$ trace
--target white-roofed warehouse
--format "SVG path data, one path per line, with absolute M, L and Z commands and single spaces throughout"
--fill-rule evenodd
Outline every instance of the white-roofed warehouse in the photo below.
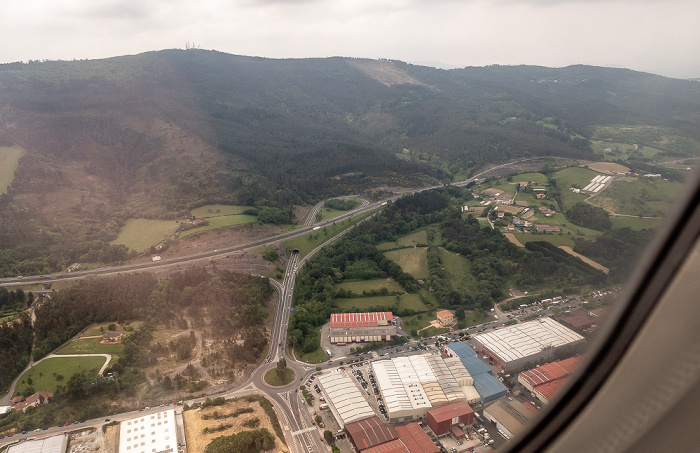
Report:
M 542 359 L 550 361 L 556 348 L 568 345 L 573 345 L 584 340 L 584 337 L 570 329 L 548 317 L 538 319 L 479 334 L 473 336 L 474 342 L 482 352 L 489 355 L 501 366 L 504 371 L 510 371 Z
M 358 421 L 376 415 L 365 399 L 359 389 L 348 375 L 343 371 L 336 371 L 319 377 L 319 382 L 321 385 L 321 390 L 328 404 L 330 409 L 339 425 L 343 428 L 346 424 Z
M 66 451 L 67 447 L 67 436 L 63 434 L 56 435 L 36 440 L 28 440 L 18 444 L 12 445 L 8 448 L 7 453 L 62 453 Z

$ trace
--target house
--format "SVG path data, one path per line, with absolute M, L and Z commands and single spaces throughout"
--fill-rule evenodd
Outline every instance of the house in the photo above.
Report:
M 500 195 L 502 196 L 499 196 L 495 197 L 495 201 L 500 204 L 508 205 L 512 205 L 513 203 L 512 197 Z
M 122 332 L 108 331 L 102 335 L 102 341 L 113 343 L 117 343 L 121 341 L 123 333 Z
M 497 215 L 498 219 L 503 219 L 505 214 L 504 212 L 498 212 Z
M 536 196 L 537 199 L 544 199 L 546 198 L 546 194 L 544 193 L 537 193 Z
M 515 231 L 515 226 L 512 224 L 511 224 L 507 226 L 507 230 L 510 231 Z
M 28 407 L 32 407 L 41 406 L 50 403 L 53 399 L 53 393 L 48 391 L 39 391 L 26 398 L 26 400 L 20 402 L 15 406 L 15 410 L 19 413 L 23 413 L 24 410 Z
M 441 310 L 443 311 L 438 311 L 436 314 L 438 322 L 443 326 L 454 324 L 455 321 L 454 314 L 448 310 Z
M 17 396 L 12 398 L 11 403 L 13 407 L 17 404 L 22 402 L 24 401 L 24 397 L 22 396 Z
M 535 227 L 538 232 L 560 232 L 560 228 L 558 227 L 551 227 L 550 225 L 544 224 L 536 224 Z

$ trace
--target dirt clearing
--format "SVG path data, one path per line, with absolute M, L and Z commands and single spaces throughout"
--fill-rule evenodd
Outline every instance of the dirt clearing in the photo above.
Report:
M 524 245 L 515 237 L 513 233 L 504 233 L 504 235 L 510 242 L 519 247 L 524 247 Z
M 593 267 L 602 271 L 606 274 L 610 273 L 608 268 L 582 255 L 575 252 L 568 246 L 560 246 L 559 248 L 565 251 L 570 254 L 579 258 L 585 262 Z
M 183 412 L 187 448 L 189 453 L 203 453 L 210 442 L 216 438 L 223 436 L 228 436 L 246 430 L 253 430 L 265 428 L 275 437 L 275 447 L 269 451 L 288 452 L 288 449 L 277 437 L 270 421 L 262 407 L 255 401 L 249 402 L 242 398 L 236 401 L 230 401 L 223 405 L 210 407 L 200 410 L 189 410 Z M 260 420 L 256 428 L 243 427 L 243 423 L 256 419 Z M 242 414 L 236 417 L 226 416 L 234 413 L 239 409 L 248 409 L 253 409 L 252 412 Z M 206 428 L 211 431 L 223 425 L 230 425 L 232 426 L 217 432 L 204 432 Z
M 625 173 L 631 170 L 629 168 L 619 164 L 610 162 L 593 162 L 595 163 L 590 163 L 586 165 L 586 166 L 595 171 L 606 173 L 616 173 L 614 172 Z

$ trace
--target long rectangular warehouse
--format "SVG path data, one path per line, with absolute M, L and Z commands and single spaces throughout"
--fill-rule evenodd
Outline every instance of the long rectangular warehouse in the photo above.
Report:
M 331 329 L 339 328 L 372 327 L 387 326 L 393 322 L 393 314 L 390 312 L 369 312 L 367 313 L 337 313 L 331 314 L 330 327 Z
M 509 371 L 536 361 L 542 359 L 550 358 L 556 348 L 568 345 L 572 345 L 583 341 L 584 337 L 548 317 L 533 320 L 475 335 L 473 339 L 482 351 L 492 357 L 501 367 L 505 371 Z
M 337 371 L 318 377 L 322 392 L 328 404 L 330 409 L 342 429 L 347 424 L 368 418 L 374 416 L 374 412 L 350 377 L 343 371 Z

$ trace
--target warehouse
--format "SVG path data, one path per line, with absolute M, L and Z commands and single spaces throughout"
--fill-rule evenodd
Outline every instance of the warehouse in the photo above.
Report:
M 358 451 L 365 451 L 370 448 L 390 442 L 398 438 L 392 427 L 385 426 L 380 420 L 375 416 L 357 422 L 346 424 L 345 429 L 352 443 Z
M 370 313 L 339 313 L 331 314 L 329 337 L 331 344 L 337 344 L 358 343 L 388 341 L 397 337 L 397 331 L 392 312 L 372 312 Z
M 487 354 L 507 372 L 544 359 L 551 359 L 557 348 L 574 345 L 585 340 L 584 337 L 548 317 L 538 319 L 475 335 L 473 339 L 483 353 Z
M 468 403 L 473 404 L 481 402 L 481 397 L 474 386 L 474 380 L 464 366 L 458 357 L 454 357 L 443 359 L 443 363 L 448 367 Z
M 177 433 L 174 411 L 172 409 L 152 414 L 123 421 L 120 423 L 119 446 L 119 453 L 153 453 L 172 452 L 177 448 L 178 442 L 176 437 Z
M 322 393 L 327 402 L 332 414 L 342 429 L 346 424 L 358 421 L 376 415 L 373 411 L 358 388 L 354 383 L 350 377 L 346 375 L 344 371 L 338 371 L 318 377 Z
M 482 360 L 478 358 L 475 351 L 465 343 L 459 342 L 455 342 L 445 346 L 445 354 L 449 356 L 458 358 L 469 373 L 473 381 L 473 385 L 479 395 L 482 402 L 487 403 L 503 397 L 507 395 L 507 389 L 498 379 L 493 376 L 490 368 Z M 470 402 L 473 402 L 473 393 L 467 397 Z
M 521 403 L 517 401 L 501 400 L 484 409 L 484 418 L 495 423 L 499 433 L 508 440 L 519 433 L 522 429 L 535 414 L 528 409 Z
M 361 453 L 440 453 L 439 449 L 428 436 L 419 424 L 414 422 L 404 426 L 399 426 L 395 428 L 395 432 L 398 438 L 390 441 L 361 451 Z
M 337 313 L 331 314 L 330 329 L 341 328 L 375 327 L 383 326 L 387 326 L 393 323 L 393 314 L 390 312 L 372 312 L 368 313 Z
M 427 416 L 427 424 L 436 436 L 441 436 L 449 433 L 453 428 L 463 426 L 468 426 L 474 423 L 474 412 L 466 402 L 462 401 L 428 411 Z
M 522 372 L 518 376 L 518 381 L 528 390 L 544 403 L 548 403 L 578 366 L 581 356 L 576 356 L 571 358 L 546 364 L 527 371 Z
M 408 357 L 401 357 L 390 360 L 374 361 L 372 365 L 384 404 L 391 422 L 397 422 L 422 418 L 431 407 L 430 401 L 411 362 Z
M 34 440 L 29 440 L 11 446 L 7 449 L 7 453 L 62 453 L 66 451 L 68 438 L 63 434 L 61 434 Z

